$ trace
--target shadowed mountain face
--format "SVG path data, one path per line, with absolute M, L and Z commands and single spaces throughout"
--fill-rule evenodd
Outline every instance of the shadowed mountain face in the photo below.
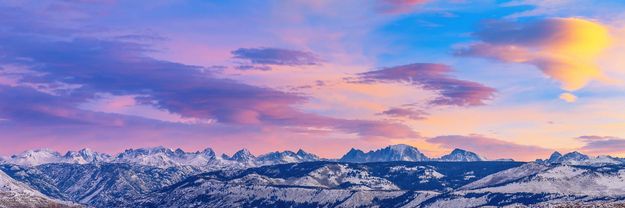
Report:
M 557 163 L 562 156 L 562 154 L 556 151 L 557 152 L 553 152 L 550 156 L 546 161 L 546 162 L 551 163 Z
M 396 161 L 398 162 L 354 163 L 330 162 L 316 162 L 278 165 L 254 168 L 238 171 L 220 171 L 201 174 L 191 177 L 187 181 L 197 178 L 209 178 L 226 181 L 235 180 L 252 176 L 259 176 L 285 180 L 284 183 L 269 184 L 279 186 L 300 186 L 326 188 L 336 188 L 378 190 L 407 190 L 440 191 L 457 188 L 493 173 L 522 165 L 520 162 L 461 162 L 455 163 L 428 161 L 424 162 L 412 162 Z M 389 187 L 373 187 L 364 178 L 368 178 L 388 182 Z M 351 180 L 350 177 L 362 179 L 364 181 Z M 306 178 L 296 182 L 292 178 Z
M 80 205 L 74 204 L 70 202 L 66 202 L 49 197 L 36 190 L 32 188 L 26 184 L 18 181 L 12 178 L 8 175 L 1 171 L 0 172 L 0 207 L 56 207 L 60 208 L 71 207 L 83 207 Z
M 200 173 L 192 169 L 162 168 L 131 164 L 105 163 L 97 165 L 87 164 L 51 164 L 32 167 L 23 167 L 7 164 L 0 166 L 2 170 L 46 197 L 69 200 L 96 207 L 183 207 L 194 204 L 198 207 L 210 207 L 215 204 L 225 207 L 279 207 L 283 206 L 306 207 L 368 207 L 372 206 L 393 207 L 460 207 L 520 205 L 535 205 L 545 203 L 607 203 L 624 200 L 625 172 L 625 165 L 584 166 L 496 161 L 474 162 L 446 162 L 442 161 L 353 163 L 319 161 L 276 165 L 236 170 L 229 170 Z
M 488 175 L 507 169 L 517 167 L 524 163 L 517 162 L 405 162 L 354 163 L 330 162 L 316 162 L 268 166 L 248 169 L 240 171 L 222 171 L 199 174 L 188 178 L 176 184 L 161 190 L 141 200 L 143 206 L 171 207 L 182 206 L 187 203 L 221 204 L 227 207 L 234 207 L 238 205 L 244 207 L 267 206 L 309 206 L 314 207 L 394 205 L 401 202 L 402 198 L 406 200 L 412 200 L 416 197 L 432 197 L 440 193 L 450 191 L 475 181 Z M 374 198 L 389 200 L 387 201 L 369 201 Z
M 4 171 L 43 193 L 49 196 L 61 199 L 74 201 L 80 203 L 100 207 L 117 206 L 121 203 L 131 200 L 135 197 L 174 183 L 181 180 L 195 172 L 195 170 L 190 168 L 172 168 L 164 169 L 148 166 L 116 163 L 90 164 L 74 164 L 58 163 L 56 164 L 49 164 L 32 167 L 21 167 L 9 165 L 2 165 L 0 168 Z
M 240 193 L 218 191 L 219 195 L 207 196 L 202 190 L 220 190 L 225 186 L 237 190 L 257 187 L 260 195 L 271 189 L 289 192 L 299 189 L 311 191 L 342 190 L 349 192 L 356 191 L 378 191 L 382 193 L 389 191 L 420 191 L 443 192 L 455 189 L 493 173 L 510 168 L 517 167 L 524 163 L 512 162 L 386 162 L 359 164 L 354 163 L 326 162 L 318 162 L 294 163 L 237 170 L 228 170 L 203 173 L 191 168 L 184 169 L 176 168 L 163 169 L 149 166 L 116 163 L 86 164 L 69 164 L 65 163 L 49 164 L 32 167 L 23 167 L 7 164 L 0 166 L 2 170 L 17 178 L 42 193 L 51 197 L 68 200 L 96 207 L 107 207 L 130 206 L 140 200 L 144 206 L 177 207 L 195 203 L 205 197 L 213 198 L 228 207 L 237 207 L 237 203 L 228 201 L 230 197 L 220 198 L 223 193 L 233 197 L 242 197 Z M 256 200 L 251 197 L 246 200 Z

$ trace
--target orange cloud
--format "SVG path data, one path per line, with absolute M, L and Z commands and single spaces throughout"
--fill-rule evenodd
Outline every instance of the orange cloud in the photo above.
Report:
M 601 53 L 611 45 L 612 40 L 608 28 L 598 22 L 576 18 L 556 18 L 528 23 L 502 22 L 489 22 L 479 31 L 475 34 L 481 42 L 456 51 L 456 55 L 486 57 L 508 62 L 532 64 L 537 67 L 545 74 L 551 78 L 560 82 L 562 89 L 571 92 L 581 89 L 591 81 L 603 79 L 603 74 L 596 61 Z
M 577 97 L 571 93 L 565 92 L 566 93 L 562 93 L 559 97 L 561 99 L 567 102 L 572 103 L 576 101 L 577 99 Z

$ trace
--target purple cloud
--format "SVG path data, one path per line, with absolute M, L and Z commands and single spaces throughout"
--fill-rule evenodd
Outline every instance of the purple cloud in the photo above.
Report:
M 327 127 L 368 136 L 417 135 L 408 128 L 402 125 L 382 122 L 338 119 L 304 113 L 294 109 L 292 105 L 306 101 L 304 97 L 267 88 L 257 87 L 226 79 L 217 78 L 206 72 L 202 72 L 201 67 L 157 60 L 141 55 L 149 50 L 146 46 L 132 43 L 91 39 L 78 39 L 70 41 L 57 41 L 51 42 L 21 39 L 15 39 L 11 41 L 2 41 L 1 45 L 5 48 L 11 48 L 8 58 L 0 59 L 4 62 L 12 62 L 11 57 L 27 57 L 28 61 L 19 63 L 29 65 L 32 69 L 42 74 L 23 77 L 21 81 L 25 83 L 38 84 L 61 82 L 80 86 L 69 95 L 94 96 L 98 93 L 109 93 L 115 95 L 139 95 L 137 100 L 144 104 L 153 105 L 161 109 L 187 117 L 193 118 L 214 119 L 221 123 L 240 124 L 262 124 Z M 390 132 L 386 135 L 382 131 L 386 129 L 399 130 L 403 133 Z
M 616 137 L 608 136 L 596 136 L 592 135 L 590 136 L 581 136 L 576 139 L 580 140 L 586 144 L 580 148 L 580 150 L 596 154 L 621 153 L 625 147 L 625 139 Z
M 0 85 L 0 110 L 0 117 L 6 119 L 10 122 L 23 122 L 31 125 L 44 124 L 60 124 L 67 123 L 76 124 L 87 123 L 83 112 L 76 111 L 72 106 L 83 100 L 80 98 L 66 99 L 41 92 L 29 87 L 12 87 L 4 85 Z
M 394 107 L 382 112 L 382 113 L 379 114 L 386 115 L 392 117 L 402 117 L 417 120 L 425 119 L 425 118 L 428 114 L 427 112 L 420 110 L 416 110 L 408 108 L 402 108 Z
M 293 104 L 305 101 L 304 97 L 294 95 L 266 88 L 257 87 L 226 79 L 216 78 L 208 72 L 202 72 L 201 67 L 157 60 L 142 55 L 149 50 L 148 46 L 127 42 L 112 41 L 93 39 L 77 39 L 69 41 L 47 41 L 15 37 L 11 40 L 1 40 L 1 46 L 9 51 L 7 56 L 0 61 L 7 62 L 18 62 L 10 59 L 15 57 L 28 58 L 28 61 L 19 61 L 18 63 L 29 65 L 30 69 L 44 74 L 23 77 L 22 82 L 41 84 L 59 82 L 81 86 L 72 93 L 82 94 L 110 93 L 114 95 L 140 95 L 140 101 L 147 104 L 151 104 L 186 117 L 213 118 L 222 122 L 237 123 L 248 123 L 242 115 L 254 115 L 258 119 L 272 119 L 275 115 L 274 109 L 284 109 Z
M 452 70 L 449 66 L 440 64 L 422 63 L 411 64 L 386 68 L 380 70 L 367 72 L 358 74 L 357 82 L 364 83 L 387 82 L 402 82 L 421 87 L 427 90 L 432 90 L 441 94 L 435 99 L 429 102 L 430 104 L 439 105 L 446 105 L 469 106 L 483 105 L 485 101 L 492 99 L 496 93 L 495 89 L 476 82 L 468 81 L 457 79 L 449 75 Z
M 139 117 L 89 111 L 77 108 L 78 105 L 91 97 L 83 97 L 80 95 L 55 95 L 43 92 L 30 87 L 20 86 L 12 86 L 0 85 L 0 118 L 6 119 L 3 124 L 20 125 L 24 125 L 30 127 L 57 127 L 80 126 L 85 127 L 89 126 L 110 127 L 122 127 L 130 125 L 160 124 L 165 123 L 158 121 Z
M 296 66 L 317 65 L 321 64 L 321 60 L 315 55 L 309 52 L 275 48 L 241 48 L 230 52 L 233 54 L 234 58 L 249 61 L 252 65 L 243 65 L 236 68 L 246 70 L 254 69 L 267 70 L 272 69 L 265 65 L 279 65 Z M 256 66 L 253 66 L 254 64 L 261 65 L 260 67 Z
M 188 118 L 197 118 L 214 120 L 221 124 L 255 127 L 264 126 L 299 127 L 303 128 L 312 127 L 325 128 L 367 136 L 395 137 L 400 136 L 416 136 L 417 134 L 405 125 L 379 121 L 340 119 L 303 112 L 292 106 L 306 101 L 307 98 L 300 95 L 252 85 L 229 79 L 219 77 L 202 67 L 155 59 L 146 55 L 154 50 L 150 45 L 126 39 L 115 38 L 109 39 L 98 37 L 73 35 L 76 31 L 45 24 L 34 24 L 44 20 L 33 18 L 27 18 L 20 21 L 4 21 L 5 25 L 0 25 L 0 64 L 20 65 L 34 73 L 21 74 L 17 81 L 20 86 L 42 86 L 59 84 L 73 86 L 60 93 L 47 94 L 21 88 L 2 91 L 0 96 L 10 100 L 2 106 L 4 119 L 25 123 L 29 122 L 54 123 L 60 120 L 76 122 L 91 122 L 79 119 L 85 115 L 94 112 L 76 109 L 79 104 L 98 97 L 99 94 L 109 94 L 115 96 L 133 95 L 139 103 L 156 107 L 162 110 Z M 254 64 L 285 65 L 303 65 L 318 64 L 320 60 L 310 53 L 279 49 L 262 48 L 258 49 L 240 49 L 234 52 L 235 56 L 248 59 Z M 28 105 L 18 106 L 19 101 L 32 99 L 37 101 Z M 58 106 L 55 111 L 45 111 L 45 105 Z M 23 10 L 18 16 L 30 17 Z M 94 118 L 103 114 L 92 114 Z
M 271 70 L 271 67 L 264 65 L 239 65 L 234 68 L 241 70 L 256 70 L 267 71 Z
M 114 114 L 93 112 L 79 109 L 75 106 L 87 99 L 86 97 L 66 96 L 58 96 L 49 94 L 27 87 L 12 87 L 4 85 L 0 85 L 0 99 L 4 101 L 0 103 L 0 117 L 13 124 L 22 124 L 42 126 L 74 126 L 78 125 L 89 126 L 101 126 L 118 127 L 143 123 L 149 124 L 166 123 L 158 121 L 130 116 L 125 116 Z M 294 110 L 277 112 L 275 116 L 281 116 L 264 122 L 279 126 L 294 126 L 327 128 L 331 128 L 350 133 L 355 133 L 363 136 L 384 137 L 417 137 L 419 135 L 406 126 L 400 124 L 378 121 L 340 119 L 299 112 Z M 242 116 L 246 116 L 243 112 L 243 115 L 228 115 L 231 117 Z M 223 123 L 231 123 L 236 121 L 227 121 Z

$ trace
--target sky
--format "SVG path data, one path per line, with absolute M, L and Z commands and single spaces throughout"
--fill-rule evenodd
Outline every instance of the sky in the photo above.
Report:
M 432 157 L 443 155 L 456 147 L 476 152 L 490 158 L 510 158 L 521 160 L 544 158 L 554 151 L 579 151 L 592 155 L 625 156 L 625 2 L 615 1 L 556 0 L 552 1 L 520 0 L 503 1 L 367 0 L 277 0 L 203 1 L 155 0 L 151 2 L 106 0 L 52 1 L 0 0 L 0 155 L 12 155 L 28 149 L 47 148 L 59 151 L 75 150 L 87 147 L 100 152 L 115 153 L 130 148 L 161 146 L 194 151 L 208 147 L 229 154 L 244 147 L 257 154 L 273 151 L 302 149 L 329 158 L 337 158 L 352 148 L 371 150 L 394 144 L 410 144 Z

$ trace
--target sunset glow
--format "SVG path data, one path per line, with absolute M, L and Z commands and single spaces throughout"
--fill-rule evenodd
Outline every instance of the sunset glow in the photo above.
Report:
M 256 1 L 182 1 L 156 0 L 148 5 L 135 1 L 98 0 L 78 1 L 7 1 L 0 3 L 0 155 L 12 155 L 29 149 L 46 148 L 62 151 L 90 148 L 96 151 L 114 154 L 129 148 L 161 146 L 196 151 L 211 147 L 219 153 L 231 154 L 245 147 L 256 154 L 274 151 L 304 149 L 326 158 L 339 158 L 353 147 L 365 150 L 377 149 L 392 144 L 411 144 L 430 156 L 440 156 L 457 147 L 477 152 L 489 158 L 509 158 L 525 161 L 548 157 L 553 151 L 579 151 L 592 155 L 625 156 L 625 6 L 618 1 L 603 1 L 589 6 L 583 1 L 436 1 L 432 0 Z

